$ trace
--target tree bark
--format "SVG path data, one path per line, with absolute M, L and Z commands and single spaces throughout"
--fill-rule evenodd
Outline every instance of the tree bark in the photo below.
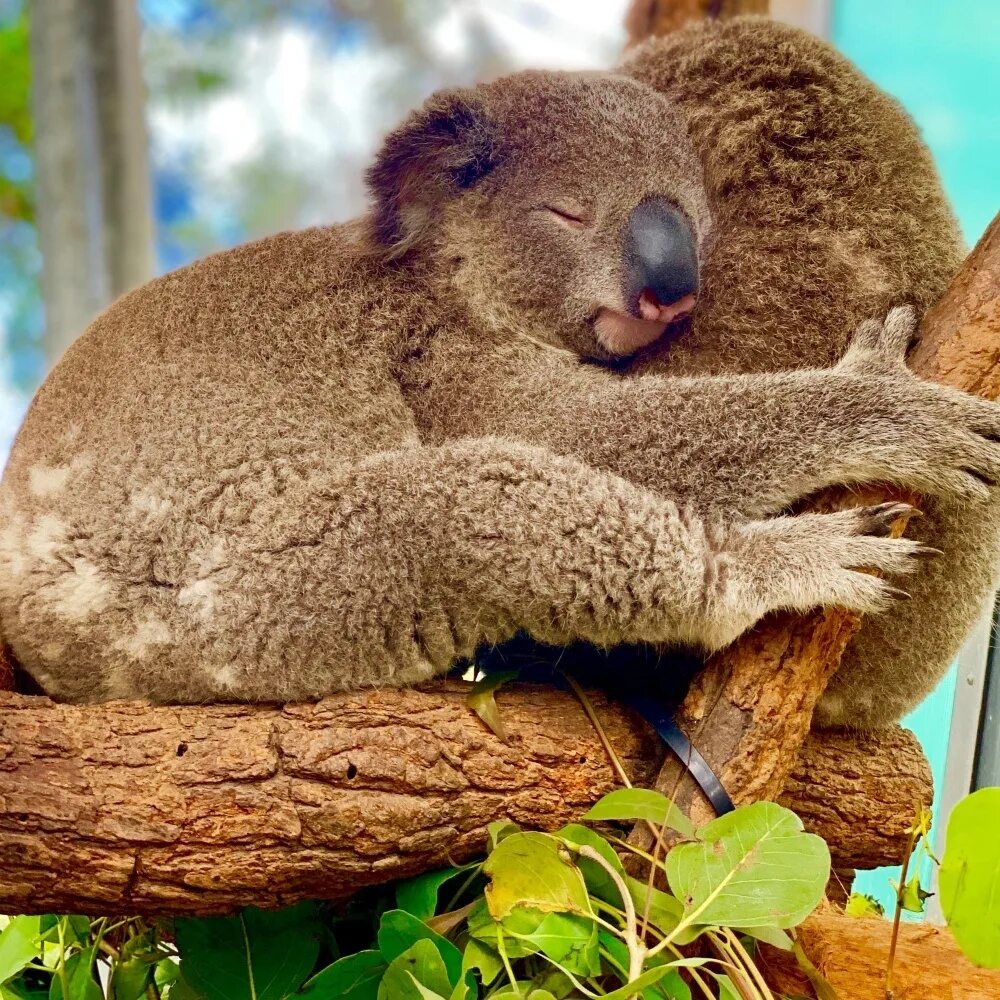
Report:
M 504 688 L 496 695 L 510 738 L 504 744 L 465 706 L 468 685 L 446 681 L 418 690 L 381 690 L 339 695 L 316 705 L 261 706 L 225 705 L 158 707 L 128 702 L 75 706 L 17 694 L 0 694 L 0 913 L 55 912 L 176 914 L 229 912 L 246 905 L 279 906 L 305 898 L 341 898 L 368 886 L 472 857 L 484 850 L 487 823 L 506 818 L 529 827 L 552 829 L 577 818 L 600 796 L 620 783 L 576 697 L 558 690 L 521 685 Z M 899 857 L 905 837 L 893 834 L 896 803 L 927 792 L 929 783 L 913 736 L 898 732 L 883 746 L 845 747 L 818 733 L 811 738 L 784 799 L 834 844 L 849 845 L 839 866 L 874 866 Z M 646 786 L 654 779 L 662 750 L 659 741 L 637 716 L 596 694 L 591 697 L 610 741 L 633 782 Z M 866 776 L 836 810 L 824 806 L 825 785 L 860 770 Z M 891 831 L 870 850 L 858 831 L 874 826 Z M 895 774 L 893 763 L 911 760 Z
M 807 955 L 843 1000 L 885 1000 L 885 975 L 891 930 L 891 922 L 880 919 L 855 919 L 835 912 L 828 911 L 812 915 L 796 933 Z M 975 967 L 963 955 L 948 931 L 928 925 L 903 923 L 894 962 L 893 984 L 896 1000 L 996 1000 L 1000 995 L 1000 970 L 988 970 Z M 764 946 L 761 955 L 769 985 L 784 996 L 812 996 L 808 981 L 790 954 Z
M 689 21 L 710 17 L 730 17 L 747 14 L 768 14 L 769 0 L 633 0 L 626 16 L 626 28 L 630 45 L 650 37 L 663 35 L 682 27 Z
M 696 680 L 678 714 L 677 722 L 715 771 L 736 804 L 777 797 L 788 782 L 798 754 L 807 737 L 815 704 L 835 671 L 846 644 L 861 624 L 858 615 L 835 608 L 803 616 L 773 615 L 727 649 L 714 656 Z M 940 301 L 925 317 L 910 362 L 919 375 L 995 399 L 1000 395 L 1000 216 L 996 217 Z M 713 810 L 680 761 L 671 756 L 665 762 L 655 786 L 670 795 L 698 823 L 711 817 Z M 864 503 L 887 498 L 884 492 L 854 490 L 823 502 Z M 649 830 L 637 825 L 630 839 L 643 848 L 652 844 Z M 906 815 L 912 814 L 913 801 L 909 802 Z

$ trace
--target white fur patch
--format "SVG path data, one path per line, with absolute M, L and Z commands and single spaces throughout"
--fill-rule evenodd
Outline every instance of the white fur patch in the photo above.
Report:
M 65 652 L 66 648 L 65 644 L 52 641 L 44 643 L 38 647 L 38 653 L 41 658 L 48 662 L 54 662 L 59 660 Z
M 31 492 L 37 497 L 53 497 L 64 490 L 69 480 L 72 471 L 69 465 L 52 466 L 36 465 L 29 470 L 29 483 Z
M 0 569 L 6 576 L 17 577 L 23 574 L 27 566 L 25 547 L 25 520 L 23 515 L 10 515 L 8 522 L 0 530 Z
M 159 519 L 167 515 L 173 506 L 173 501 L 160 495 L 151 487 L 147 486 L 132 493 L 129 499 L 129 509 L 131 513 L 144 519 L 149 518 Z
M 41 591 L 40 595 L 49 607 L 52 614 L 71 622 L 79 622 L 94 614 L 101 612 L 111 603 L 113 592 L 111 584 L 98 568 L 84 558 L 77 558 L 72 561 L 72 569 L 63 573 Z
M 67 526 L 60 518 L 50 514 L 43 514 L 37 520 L 27 536 L 26 547 L 28 554 L 36 560 L 47 563 L 55 562 L 57 551 L 66 544 Z
M 201 579 L 185 586 L 178 591 L 177 598 L 179 606 L 188 609 L 203 621 L 209 621 L 213 617 L 218 590 L 218 586 L 213 580 Z
M 152 614 L 147 614 L 137 625 L 132 635 L 118 639 L 112 647 L 123 652 L 132 659 L 140 659 L 145 658 L 153 647 L 170 643 L 172 639 L 171 631 L 163 620 Z
M 216 536 L 210 543 L 201 546 L 193 551 L 189 557 L 190 571 L 199 578 L 205 577 L 228 564 L 225 539 Z
M 223 692 L 231 691 L 235 688 L 238 678 L 237 672 L 235 668 L 232 664 L 227 664 L 209 672 L 218 689 Z

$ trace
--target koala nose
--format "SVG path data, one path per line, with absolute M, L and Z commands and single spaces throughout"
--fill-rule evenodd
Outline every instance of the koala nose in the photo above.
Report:
M 658 308 L 671 306 L 696 293 L 698 288 L 698 263 L 693 233 L 684 215 L 665 198 L 653 197 L 640 202 L 631 212 L 624 231 L 624 286 L 627 307 L 635 315 L 640 315 L 640 298 L 645 303 L 652 299 Z

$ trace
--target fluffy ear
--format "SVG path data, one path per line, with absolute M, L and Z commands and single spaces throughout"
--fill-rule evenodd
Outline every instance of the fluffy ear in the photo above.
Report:
M 495 126 L 472 91 L 452 90 L 436 93 L 387 137 L 374 163 L 367 172 L 367 182 L 373 197 L 372 221 L 375 240 L 398 256 L 414 244 L 439 205 L 454 193 L 471 187 L 495 168 L 500 158 Z

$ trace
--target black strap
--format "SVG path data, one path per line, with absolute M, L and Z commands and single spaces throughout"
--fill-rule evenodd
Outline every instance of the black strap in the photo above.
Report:
M 735 810 L 734 803 L 711 767 L 676 724 L 666 707 L 651 698 L 643 696 L 630 696 L 624 701 L 651 724 L 660 737 L 686 767 L 719 816 Z

